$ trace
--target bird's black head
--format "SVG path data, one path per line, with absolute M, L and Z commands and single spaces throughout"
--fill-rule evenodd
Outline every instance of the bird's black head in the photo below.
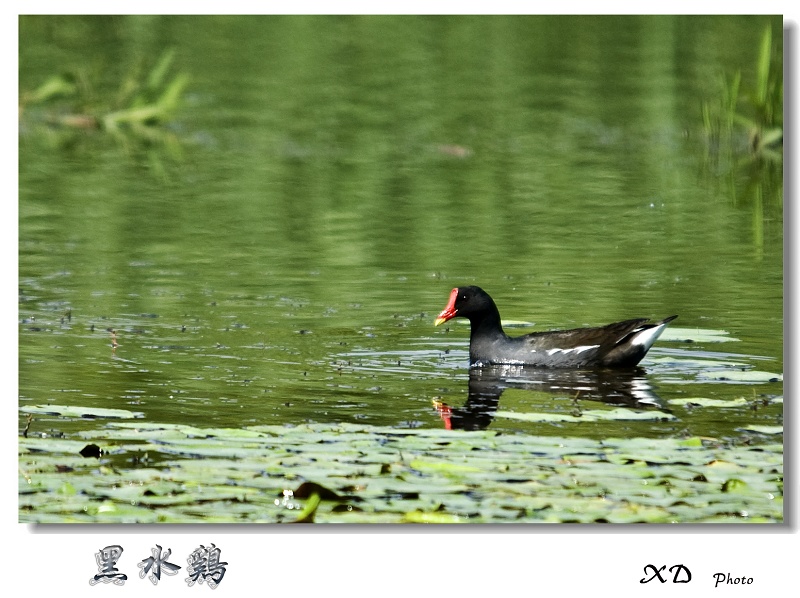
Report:
M 435 320 L 434 325 L 439 325 L 455 317 L 464 317 L 471 320 L 473 317 L 495 312 L 497 309 L 491 297 L 483 290 L 479 287 L 475 286 L 465 286 L 452 289 L 448 304 Z

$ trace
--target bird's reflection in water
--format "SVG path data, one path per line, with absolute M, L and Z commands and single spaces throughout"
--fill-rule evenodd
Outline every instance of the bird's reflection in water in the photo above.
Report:
M 447 429 L 479 430 L 487 428 L 493 420 L 501 396 L 506 389 L 512 388 L 551 393 L 555 396 L 586 400 L 600 401 L 609 404 L 639 409 L 657 408 L 668 411 L 663 400 L 654 393 L 642 367 L 628 370 L 573 370 L 537 368 L 526 368 L 522 366 L 493 366 L 481 368 L 473 368 L 470 372 L 467 403 L 458 409 L 437 401 L 436 407 Z

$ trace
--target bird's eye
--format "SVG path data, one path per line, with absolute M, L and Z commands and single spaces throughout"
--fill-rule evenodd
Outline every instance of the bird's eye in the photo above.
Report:
M 467 298 L 468 297 L 464 294 L 459 298 L 462 300 L 466 300 Z

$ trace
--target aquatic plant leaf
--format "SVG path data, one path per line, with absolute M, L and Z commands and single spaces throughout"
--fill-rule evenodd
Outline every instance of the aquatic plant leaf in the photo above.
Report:
M 761 141 L 764 147 L 776 144 L 782 140 L 783 136 L 783 128 L 771 128 L 763 131 Z
M 26 102 L 31 103 L 40 103 L 45 102 L 57 97 L 64 97 L 73 95 L 77 92 L 77 87 L 74 75 L 62 74 L 58 74 L 50 77 L 34 91 L 24 96 Z
M 157 106 L 159 110 L 158 114 L 161 119 L 166 119 L 170 114 L 176 110 L 184 90 L 188 86 L 189 80 L 188 74 L 179 74 L 166 88 L 163 94 L 158 100 Z
M 767 25 L 764 30 L 762 37 L 756 72 L 757 79 L 755 89 L 755 101 L 757 106 L 763 106 L 766 102 L 770 69 L 772 46 L 772 33 L 771 26 Z
M 692 447 L 702 447 L 702 442 L 701 438 L 697 437 L 693 437 L 677 441 L 681 446 Z
M 459 523 L 463 520 L 457 515 L 446 513 L 415 511 L 410 512 L 406 513 L 403 520 L 407 523 L 432 523 L 436 524 L 451 523 Z
M 28 438 L 20 438 L 18 444 L 20 452 L 49 453 L 71 455 L 78 457 L 86 442 L 59 438 L 53 438 L 49 437 L 41 438 L 32 437 Z
M 753 370 L 741 370 L 731 369 L 731 370 L 699 372 L 698 379 L 709 380 L 730 381 L 734 382 L 753 383 L 779 382 L 783 380 L 783 374 Z
M 523 413 L 507 411 L 497 411 L 494 416 L 532 422 L 566 422 L 570 423 L 593 422 L 607 420 L 633 420 L 664 421 L 677 419 L 675 415 L 659 411 L 637 411 L 621 408 L 606 410 L 589 410 L 581 411 L 579 416 L 563 413 Z
M 782 444 L 734 447 L 698 438 L 608 438 L 598 441 L 586 438 L 407 429 L 312 424 L 272 430 L 276 436 L 259 427 L 256 437 L 216 428 L 212 436 L 197 428 L 110 422 L 84 440 L 52 442 L 47 439 L 21 439 L 19 488 L 20 522 L 216 522 L 294 522 L 320 488 L 337 498 L 313 511 L 314 522 L 579 522 L 695 522 L 734 519 L 744 521 L 782 521 Z M 143 467 L 123 467 L 136 447 L 145 447 L 152 460 Z M 89 440 L 106 451 L 100 461 L 83 459 L 77 453 Z M 110 429 L 138 434 L 136 442 L 127 439 L 117 445 L 106 437 Z M 295 488 L 305 501 L 286 495 L 285 488 Z M 165 441 L 159 437 L 167 431 L 175 435 Z M 198 457 L 198 449 L 217 456 Z M 240 455 L 234 459 L 227 456 L 231 450 Z
M 54 415 L 66 417 L 87 418 L 124 418 L 122 419 L 144 418 L 144 413 L 120 409 L 56 405 L 36 405 L 32 406 L 23 406 L 19 408 L 20 412 L 41 415 Z
M 742 429 L 763 434 L 782 434 L 784 430 L 783 426 L 754 425 L 748 425 Z
M 462 473 L 469 472 L 473 473 L 481 471 L 480 469 L 472 466 L 458 463 L 454 463 L 447 461 L 435 461 L 416 459 L 409 463 L 409 466 L 413 469 L 424 471 L 435 471 L 445 473 L 449 472 L 456 473 Z
M 147 79 L 147 87 L 153 89 L 160 87 L 165 78 L 166 74 L 173 62 L 175 55 L 175 48 L 169 48 L 162 53 L 157 63 L 151 70 Z
M 748 402 L 747 399 L 740 398 L 729 400 L 715 399 L 697 397 L 693 398 L 687 398 L 673 399 L 669 400 L 669 404 L 674 405 L 723 408 L 731 408 L 747 406 Z
M 737 342 L 741 339 L 731 337 L 729 331 L 709 329 L 669 326 L 660 335 L 659 340 L 663 341 L 703 343 Z
M 722 369 L 740 369 L 746 367 L 741 363 L 725 359 L 705 359 L 697 357 L 692 357 L 679 354 L 672 356 L 654 356 L 647 358 L 651 364 L 661 364 L 674 365 L 687 370 L 695 369 L 701 371 L 718 371 Z

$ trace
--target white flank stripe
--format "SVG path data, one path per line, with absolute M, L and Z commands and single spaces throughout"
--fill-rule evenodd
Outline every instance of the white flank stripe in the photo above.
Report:
M 578 354 L 599 347 L 599 345 L 592 345 L 588 346 L 580 346 L 568 349 L 555 348 L 547 351 L 548 355 L 552 355 L 556 353 L 562 353 L 566 354 L 574 352 Z
M 589 346 L 580 346 L 572 349 L 578 353 L 581 353 L 599 347 L 599 345 L 593 345 Z

